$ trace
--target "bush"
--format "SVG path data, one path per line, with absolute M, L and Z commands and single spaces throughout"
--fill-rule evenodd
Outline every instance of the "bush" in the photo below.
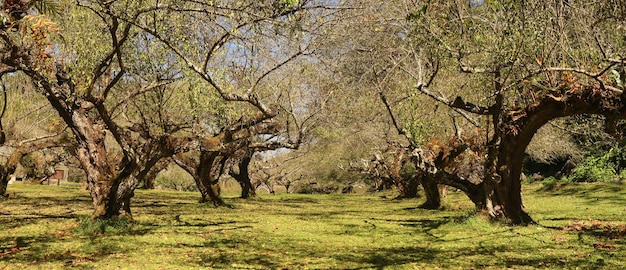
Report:
M 626 151 L 620 146 L 615 146 L 603 154 L 595 156 L 589 156 L 578 166 L 574 169 L 572 175 L 567 179 L 572 182 L 613 182 L 621 179 L 626 176 Z
M 95 236 L 106 234 L 124 234 L 130 232 L 132 228 L 132 222 L 128 218 L 122 217 L 114 219 L 97 219 L 93 220 L 89 217 L 85 217 L 81 219 L 79 226 L 76 229 L 76 233 L 80 235 Z

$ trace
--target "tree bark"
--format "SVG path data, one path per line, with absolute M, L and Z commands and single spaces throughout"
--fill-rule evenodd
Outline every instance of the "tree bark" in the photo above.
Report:
M 423 186 L 426 197 L 426 202 L 421 205 L 420 208 L 429 209 L 437 209 L 441 207 L 441 198 L 438 187 L 438 183 L 437 179 L 430 174 L 423 174 L 421 182 L 422 186 Z
M 5 197 L 7 196 L 6 193 L 8 187 L 8 183 L 10 179 L 10 173 L 6 172 L 8 171 L 5 167 L 1 167 L 3 168 L 0 168 L 0 197 Z
M 419 197 L 418 188 L 419 190 L 420 181 L 416 178 L 418 177 L 411 177 L 407 179 L 403 177 L 402 179 L 401 177 L 401 182 L 398 186 L 399 190 L 399 194 L 397 198 L 404 199 L 416 198 Z
M 399 194 L 397 198 L 405 199 L 416 198 L 418 197 L 419 180 L 416 178 L 418 177 L 402 175 L 401 171 L 408 159 L 405 159 L 405 153 L 404 149 L 399 148 L 397 153 L 395 154 L 393 163 L 389 173 L 395 185 L 398 188 Z
M 157 163 L 146 175 L 141 182 L 143 184 L 142 188 L 145 189 L 154 189 L 155 185 L 155 180 L 159 173 L 168 167 L 171 161 L 169 158 L 165 158 Z
M 220 156 L 218 152 L 213 152 L 201 151 L 200 160 L 198 170 L 199 189 L 202 194 L 202 198 L 201 202 L 210 202 L 217 206 L 223 206 L 227 204 L 220 198 L 221 190 L 219 184 L 219 176 L 221 175 L 226 158 Z M 221 168 L 217 168 L 218 172 L 215 173 L 216 166 L 221 166 Z
M 288 194 L 292 192 L 290 192 L 291 182 L 288 182 L 284 184 L 285 190 L 285 192 Z
M 249 165 L 252 159 L 250 155 L 244 155 L 238 162 L 238 172 L 236 172 L 231 169 L 229 173 L 241 186 L 241 198 L 247 198 L 256 196 L 255 188 L 253 186 L 251 182 L 249 171 Z
M 520 178 L 524 153 L 528 145 L 540 127 L 557 118 L 581 114 L 595 114 L 602 115 L 609 119 L 624 119 L 626 115 L 626 107 L 622 99 L 622 94 L 606 89 L 598 85 L 569 85 L 563 91 L 545 95 L 541 100 L 526 107 L 522 110 L 512 111 L 503 116 L 500 128 L 502 135 L 497 152 L 497 159 L 493 166 L 493 180 L 486 183 L 485 191 L 488 197 L 487 206 L 492 217 L 506 219 L 515 224 L 526 224 L 534 222 L 528 213 L 526 213 L 522 202 L 521 183 Z
M 201 195 L 200 203 L 211 202 L 216 206 L 226 206 L 225 202 L 220 197 L 221 192 L 218 179 L 213 172 L 215 170 L 215 166 L 219 166 L 222 164 L 215 164 L 226 160 L 218 160 L 219 156 L 219 152 L 213 151 L 206 151 L 202 150 L 198 161 L 193 160 L 184 154 L 176 154 L 173 158 L 174 162 L 186 171 L 192 176 Z
M 15 173 L 19 161 L 22 156 L 21 152 L 16 149 L 9 157 L 5 164 L 2 166 L 0 166 L 0 196 L 6 196 L 6 192 L 8 187 L 8 183 L 10 180 L 11 175 Z

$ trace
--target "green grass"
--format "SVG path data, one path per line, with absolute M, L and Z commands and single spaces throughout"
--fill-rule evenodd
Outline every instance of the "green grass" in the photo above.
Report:
M 626 191 L 622 186 L 609 184 L 583 184 L 555 185 L 544 189 L 540 183 L 526 186 L 524 196 L 527 208 L 539 224 L 530 226 L 511 226 L 487 221 L 484 217 L 473 213 L 471 204 L 461 193 L 449 192 L 444 210 L 432 211 L 416 208 L 424 199 L 394 200 L 375 195 L 321 195 L 261 194 L 259 198 L 244 200 L 236 198 L 235 193 L 227 194 L 226 199 L 235 209 L 215 208 L 210 205 L 197 203 L 198 195 L 194 193 L 137 190 L 133 208 L 135 221 L 129 224 L 91 224 L 85 220 L 91 212 L 91 203 L 86 191 L 79 187 L 64 187 L 14 184 L 8 188 L 18 196 L 0 201 L 0 269 L 64 269 L 68 268 L 101 269 L 282 269 L 426 269 L 538 268 L 625 269 L 626 250 L 624 238 L 626 234 Z

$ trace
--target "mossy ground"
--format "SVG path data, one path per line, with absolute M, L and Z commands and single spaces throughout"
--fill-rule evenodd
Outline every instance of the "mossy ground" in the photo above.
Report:
M 610 184 L 585 184 L 552 186 L 545 190 L 541 184 L 526 185 L 524 196 L 527 208 L 538 225 L 516 226 L 489 222 L 484 216 L 474 213 L 471 203 L 461 193 L 449 192 L 443 210 L 427 210 L 416 208 L 424 199 L 395 200 L 377 194 L 331 195 L 260 194 L 258 198 L 246 200 L 236 198 L 236 192 L 226 194 L 226 199 L 234 208 L 218 208 L 198 203 L 198 194 L 189 192 L 151 191 L 138 190 L 133 201 L 134 221 L 130 223 L 85 225 L 91 210 L 91 202 L 86 191 L 82 187 L 14 184 L 8 187 L 16 195 L 9 199 L 0 199 L 0 269 L 63 269 L 67 268 L 104 269 L 247 269 L 423 269 L 543 268 L 626 269 L 626 241 L 626 191 L 623 186 Z

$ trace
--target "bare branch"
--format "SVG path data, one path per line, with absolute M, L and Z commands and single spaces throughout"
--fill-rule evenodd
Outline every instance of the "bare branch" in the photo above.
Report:
M 480 124 L 467 114 L 465 111 L 478 114 L 486 115 L 490 114 L 489 108 L 480 107 L 470 103 L 466 103 L 462 101 L 459 96 L 454 102 L 451 102 L 445 98 L 438 95 L 430 91 L 425 87 L 418 87 L 419 91 L 437 101 L 444 104 L 449 107 L 453 109 L 476 127 L 480 127 Z
M 399 124 L 386 97 L 380 88 L 379 89 L 378 93 L 381 100 L 385 106 L 389 116 L 391 119 L 394 126 L 398 133 L 399 134 L 405 137 L 410 144 L 413 145 L 414 143 L 412 139 L 410 137 L 405 131 Z
M 253 93 L 256 89 L 257 85 L 267 76 L 278 69 L 292 61 L 298 57 L 304 54 L 303 50 L 299 50 L 299 51 L 275 66 L 265 72 L 259 77 L 256 80 L 253 84 L 244 94 L 245 96 L 249 96 L 253 94 Z
M 132 100 L 133 98 L 137 96 L 154 90 L 160 87 L 168 85 L 174 82 L 172 81 L 174 80 L 163 80 L 155 82 L 151 84 L 144 87 L 137 91 L 133 92 L 129 94 L 125 97 L 112 106 L 109 115 L 113 115 L 116 110 L 121 106 Z

